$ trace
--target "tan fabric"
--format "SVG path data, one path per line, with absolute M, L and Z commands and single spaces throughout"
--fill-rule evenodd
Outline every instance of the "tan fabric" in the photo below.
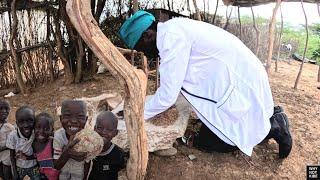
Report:
M 5 165 L 8 166 L 12 165 L 11 164 L 10 157 L 10 150 L 3 150 L 5 151 L 1 151 L 0 154 L 0 162 Z

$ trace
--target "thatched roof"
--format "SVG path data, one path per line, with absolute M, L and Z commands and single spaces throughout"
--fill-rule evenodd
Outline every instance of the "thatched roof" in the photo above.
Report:
M 227 5 L 237 6 L 244 7 L 250 7 L 251 5 L 254 6 L 266 4 L 275 2 L 275 0 L 223 0 L 224 4 Z M 314 3 L 319 3 L 320 1 L 320 0 L 303 0 L 303 2 Z M 285 0 L 282 2 L 300 2 L 300 0 Z

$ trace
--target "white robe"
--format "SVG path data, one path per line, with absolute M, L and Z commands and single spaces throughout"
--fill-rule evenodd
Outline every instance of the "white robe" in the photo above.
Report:
M 225 142 L 231 145 L 236 145 L 241 151 L 250 156 L 254 147 L 264 139 L 268 134 L 271 128 L 269 118 L 272 116 L 274 104 L 267 74 L 260 60 L 236 37 L 230 33 L 218 27 L 203 22 L 182 18 L 175 18 L 164 23 L 159 23 L 157 33 L 157 46 L 161 60 L 160 61 L 160 86 L 152 97 L 145 104 L 144 118 L 148 119 L 164 111 L 174 104 L 180 92 L 182 93 L 191 104 L 201 121 L 221 139 Z M 193 96 L 181 90 L 182 86 L 189 93 L 215 101 L 216 103 Z

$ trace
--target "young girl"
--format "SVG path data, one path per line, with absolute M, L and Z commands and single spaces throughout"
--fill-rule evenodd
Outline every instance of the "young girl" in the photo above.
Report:
M 33 143 L 33 147 L 35 155 L 36 158 L 40 167 L 41 179 L 56 180 L 58 180 L 59 174 L 59 173 L 55 168 L 54 170 L 53 153 L 53 140 L 51 136 L 53 135 L 53 125 L 54 121 L 53 119 L 49 114 L 45 113 L 40 113 L 40 114 L 36 116 L 35 129 L 35 139 Z

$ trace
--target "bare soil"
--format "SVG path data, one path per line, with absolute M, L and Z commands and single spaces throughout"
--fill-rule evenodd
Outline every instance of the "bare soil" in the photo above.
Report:
M 246 156 L 240 152 L 236 152 L 224 154 L 216 153 L 205 153 L 192 148 L 188 148 L 182 145 L 176 145 L 178 152 L 175 156 L 169 157 L 160 157 L 150 154 L 150 156 L 146 178 L 152 180 L 162 180 L 175 179 L 173 180 L 200 179 L 306 179 L 306 166 L 311 165 L 320 164 L 320 92 L 317 88 L 320 84 L 316 82 L 317 76 L 318 66 L 310 64 L 305 64 L 298 90 L 293 90 L 294 83 L 299 67 L 300 63 L 295 61 L 290 65 L 285 62 L 279 62 L 279 73 L 274 73 L 273 68 L 270 77 L 270 82 L 272 89 L 275 104 L 283 106 L 290 120 L 290 127 L 294 141 L 292 152 L 289 157 L 283 160 L 278 159 L 278 149 L 277 144 L 272 140 L 261 145 L 256 146 L 251 157 Z M 56 109 L 61 103 L 65 99 L 96 96 L 102 93 L 115 92 L 119 92 L 123 93 L 123 89 L 117 80 L 107 75 L 97 75 L 92 79 L 80 84 L 64 85 L 64 81 L 61 79 L 33 90 L 34 91 L 26 96 L 19 95 L 9 98 L 12 108 L 10 115 L 10 122 L 14 123 L 14 114 L 17 108 L 23 105 L 29 105 L 35 108 L 38 113 L 44 111 L 53 114 L 56 120 L 55 128 L 60 127 L 59 120 L 56 114 Z M 154 85 L 153 81 L 148 81 L 148 95 L 154 91 Z M 191 161 L 188 157 L 191 154 L 197 158 Z

